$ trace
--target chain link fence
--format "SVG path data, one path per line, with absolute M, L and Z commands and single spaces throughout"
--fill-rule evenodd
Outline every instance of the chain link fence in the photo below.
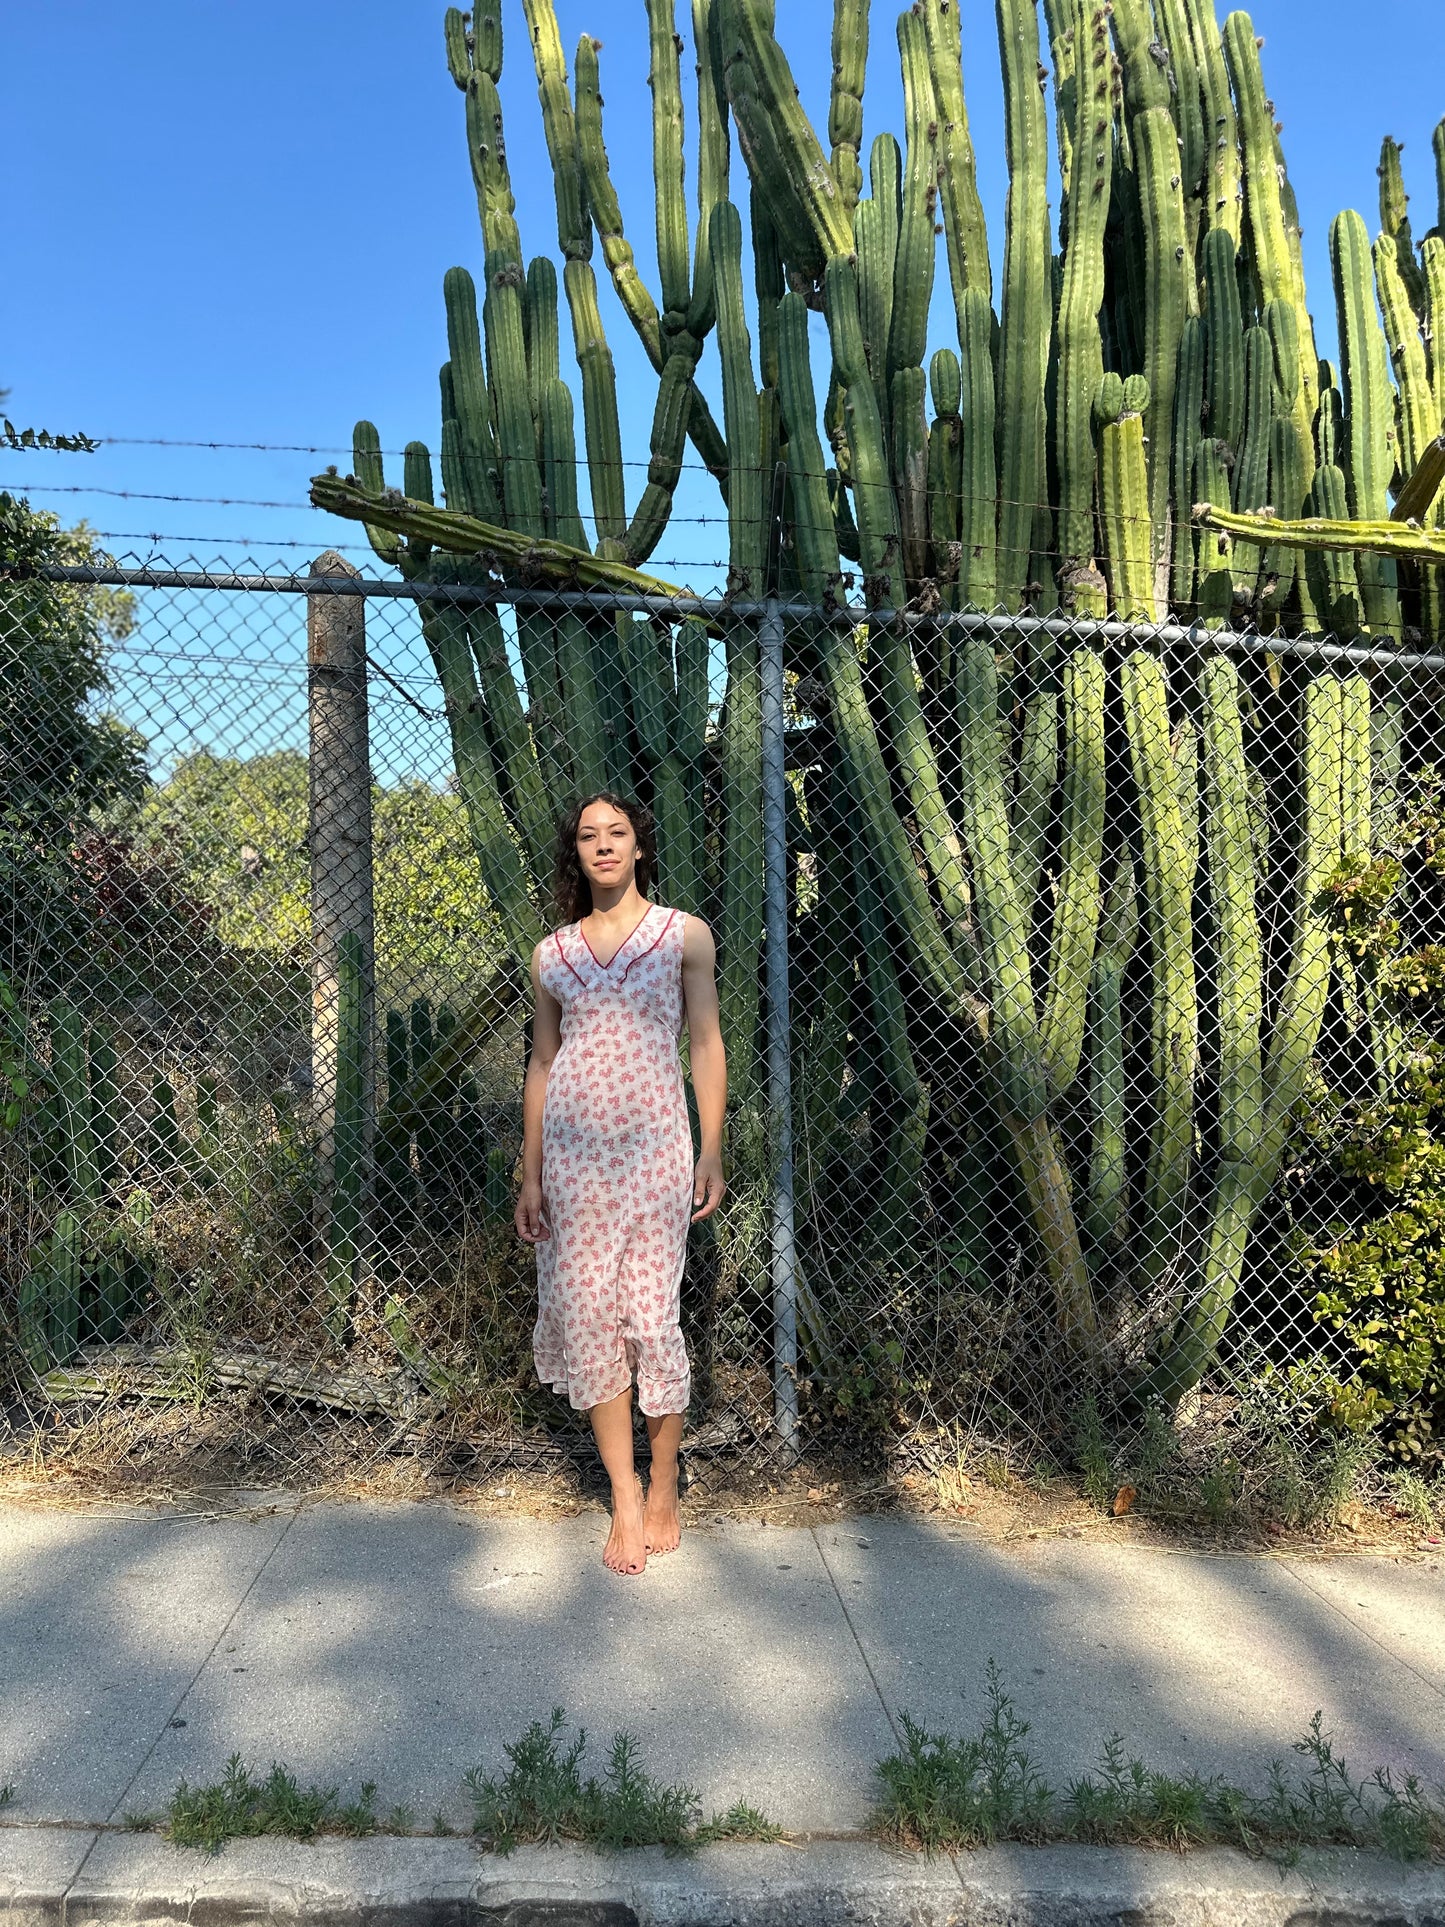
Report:
M 717 935 L 731 1088 L 724 1209 L 693 1235 L 682 1302 L 695 1379 L 688 1435 L 693 1476 L 800 1457 L 856 1476 L 988 1450 L 1017 1463 L 1136 1463 L 1207 1462 L 1237 1481 L 1286 1480 L 1353 1439 L 1417 1466 L 1437 1463 L 1445 1417 L 1445 1177 L 1440 993 L 1445 974 L 1442 657 L 1395 645 L 1014 616 L 919 615 L 751 603 L 364 581 L 333 555 L 310 578 L 54 564 L 0 582 L 5 1131 L 0 1146 L 0 1383 L 8 1455 L 42 1461 L 58 1428 L 94 1461 L 239 1482 L 312 1481 L 405 1454 L 437 1468 L 553 1466 L 584 1450 L 585 1428 L 532 1372 L 533 1264 L 511 1227 L 529 1010 L 525 963 L 546 922 L 555 818 L 577 792 L 607 785 L 642 797 L 658 817 L 661 900 L 709 918 Z

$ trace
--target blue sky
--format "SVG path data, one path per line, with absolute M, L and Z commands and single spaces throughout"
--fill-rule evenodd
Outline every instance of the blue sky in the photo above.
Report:
M 6 109 L 0 127 L 9 270 L 0 286 L 0 375 L 15 422 L 114 437 L 346 446 L 357 414 L 372 416 L 387 448 L 437 436 L 436 368 L 445 355 L 441 279 L 453 261 L 479 267 L 479 229 L 463 143 L 462 102 L 447 73 L 435 0 L 253 0 L 244 8 L 229 0 L 55 0 L 7 10 Z M 1445 110 L 1445 9 L 1439 0 L 1260 0 L 1254 18 L 1303 218 L 1308 277 L 1323 347 L 1333 336 L 1326 239 L 1332 213 L 1352 204 L 1377 226 L 1375 167 L 1382 133 L 1402 138 L 1417 236 L 1435 220 L 1430 128 Z M 117 550 L 147 547 L 153 531 L 168 554 L 304 558 L 342 534 L 305 504 L 306 478 L 327 456 L 119 444 L 90 457 L 0 454 L 0 487 L 31 487 L 35 503 L 87 516 Z M 654 286 L 646 14 L 641 0 L 557 0 L 568 61 L 584 28 L 599 34 L 609 151 L 631 239 Z M 555 214 L 520 0 L 503 0 L 508 47 L 502 89 L 524 250 L 556 252 Z M 1001 243 L 1005 183 L 994 14 L 987 0 L 964 0 L 965 80 L 993 246 Z M 831 4 L 780 0 L 780 30 L 816 126 L 826 122 Z M 645 462 L 653 378 L 608 287 L 603 310 L 619 369 L 626 456 Z M 864 134 L 902 126 L 893 8 L 874 7 Z M 726 543 L 721 526 L 677 520 L 654 563 L 703 587 Z M 689 476 L 679 498 L 679 518 L 718 515 L 717 491 L 705 476 Z M 42 483 L 227 500 L 180 502 L 51 493 Z M 937 306 L 932 343 L 949 338 L 948 314 Z

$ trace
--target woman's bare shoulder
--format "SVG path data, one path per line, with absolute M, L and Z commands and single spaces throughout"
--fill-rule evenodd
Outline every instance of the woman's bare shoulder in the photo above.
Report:
M 683 957 L 685 962 L 703 962 L 714 958 L 716 949 L 714 937 L 710 927 L 704 919 L 690 913 L 681 913 L 683 923 Z

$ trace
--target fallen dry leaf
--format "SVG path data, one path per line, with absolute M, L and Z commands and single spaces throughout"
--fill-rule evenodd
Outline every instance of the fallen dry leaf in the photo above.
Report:
M 808 1489 L 806 1497 L 809 1504 L 816 1505 L 821 1503 L 824 1495 L 821 1489 L 815 1487 Z
M 1123 1516 L 1131 1510 L 1137 1497 L 1137 1488 L 1126 1484 L 1119 1488 L 1114 1498 L 1112 1511 L 1115 1517 Z

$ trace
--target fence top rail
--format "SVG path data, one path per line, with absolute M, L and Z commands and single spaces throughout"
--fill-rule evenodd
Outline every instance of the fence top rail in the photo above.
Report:
M 1156 623 L 1028 614 L 873 609 L 840 601 L 821 606 L 795 599 L 750 600 L 590 589 L 528 588 L 501 583 L 451 584 L 294 573 L 244 573 L 142 566 L 44 564 L 22 571 L 0 565 L 0 580 L 36 579 L 77 585 L 353 597 L 511 607 L 524 611 L 585 611 L 655 615 L 673 619 L 756 620 L 770 614 L 787 619 L 884 627 L 900 622 L 910 629 L 996 636 L 999 640 L 1034 637 L 1090 642 L 1103 647 L 1150 645 L 1177 653 L 1220 651 L 1252 656 L 1295 657 L 1398 672 L 1445 674 L 1445 651 L 1413 650 L 1364 637 L 1348 642 L 1325 636 L 1285 636 L 1192 623 Z

